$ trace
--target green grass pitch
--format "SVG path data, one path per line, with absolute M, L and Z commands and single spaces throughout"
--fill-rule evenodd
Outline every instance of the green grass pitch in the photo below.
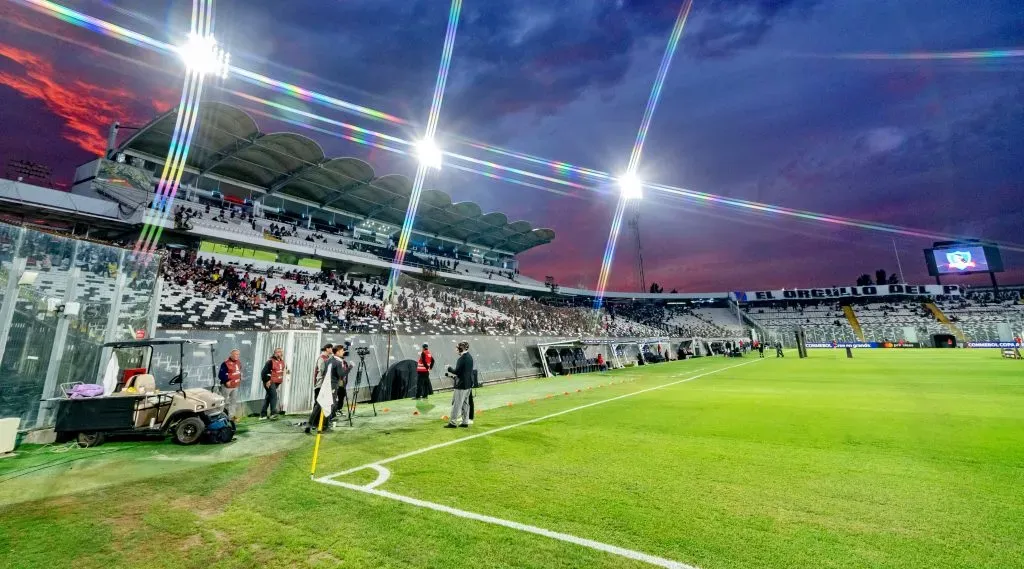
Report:
M 609 373 L 520 382 L 479 390 L 482 412 L 471 429 L 441 429 L 443 393 L 432 412 L 413 418 L 411 403 L 397 403 L 377 421 L 325 437 L 318 477 L 507 426 L 511 428 L 385 463 L 391 476 L 376 490 L 644 553 L 704 569 L 824 567 L 1024 567 L 1024 366 L 991 350 L 856 351 L 852 361 L 842 351 L 812 350 L 808 359 L 707 358 Z M 436 567 L 440 568 L 557 567 L 646 567 L 646 563 L 611 553 L 309 479 L 312 441 L 279 425 L 253 424 L 230 446 L 181 449 L 168 443 L 111 443 L 98 450 L 119 450 L 31 472 L 54 457 L 42 450 L 0 463 L 0 567 L 94 568 L 143 567 Z M 365 485 L 379 477 L 372 469 L 334 478 L 346 484 Z M 269 449 L 245 454 L 231 448 Z

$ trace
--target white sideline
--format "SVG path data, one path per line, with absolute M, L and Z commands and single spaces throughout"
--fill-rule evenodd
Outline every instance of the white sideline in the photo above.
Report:
M 683 383 L 702 377 L 758 361 L 754 360 L 695 375 L 676 381 L 576 407 L 514 424 L 489 430 L 484 432 L 411 451 L 341 472 L 315 479 L 315 481 L 401 502 L 406 504 L 433 510 L 464 518 L 535 534 L 670 569 L 700 569 L 695 566 L 652 555 L 646 553 L 521 523 L 458 509 L 440 504 L 376 489 L 390 478 L 392 472 L 382 465 L 455 444 L 544 420 L 591 407 Z M 363 469 L 374 469 L 378 476 L 374 481 L 363 486 L 338 481 L 333 478 L 350 474 Z
M 323 476 L 315 480 L 319 482 L 327 482 L 336 477 L 348 475 L 363 469 L 372 468 L 445 447 L 527 425 L 577 411 L 669 387 L 723 371 L 761 361 L 757 359 L 721 368 L 675 381 L 580 406 L 513 424 L 496 428 L 472 435 L 459 438 L 429 446 L 397 455 L 336 473 Z M 701 371 L 702 368 L 693 371 Z
M 458 509 L 439 504 L 375 489 L 369 486 L 359 486 L 333 480 L 318 480 L 324 483 L 394 500 L 415 506 L 450 514 L 459 517 L 505 527 L 562 541 L 670 569 L 700 569 L 695 566 L 608 544 L 538 527 Z

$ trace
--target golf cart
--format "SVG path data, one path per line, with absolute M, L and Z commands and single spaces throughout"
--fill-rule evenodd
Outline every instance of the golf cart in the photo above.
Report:
M 177 444 L 194 445 L 205 435 L 208 441 L 219 443 L 231 442 L 235 432 L 235 425 L 226 414 L 224 397 L 205 388 L 184 388 L 184 383 L 213 385 L 215 381 L 213 350 L 214 341 L 167 338 L 109 342 L 102 347 L 111 349 L 111 357 L 106 367 L 103 394 L 94 396 L 83 388 L 91 388 L 95 394 L 101 386 L 78 383 L 61 385 L 64 397 L 57 399 L 55 427 L 59 440 L 76 439 L 81 447 L 91 447 L 101 444 L 108 435 L 148 435 L 164 437 L 169 433 Z M 190 369 L 195 375 L 190 380 Z

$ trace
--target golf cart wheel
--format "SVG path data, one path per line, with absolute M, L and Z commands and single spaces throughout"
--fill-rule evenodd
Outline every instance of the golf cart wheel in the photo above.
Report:
M 82 432 L 77 434 L 77 442 L 80 448 L 88 448 L 101 445 L 104 441 L 104 434 L 101 432 Z
M 184 445 L 190 445 L 198 442 L 206 427 L 203 421 L 197 417 L 188 417 L 177 424 L 173 430 L 173 438 L 176 443 Z

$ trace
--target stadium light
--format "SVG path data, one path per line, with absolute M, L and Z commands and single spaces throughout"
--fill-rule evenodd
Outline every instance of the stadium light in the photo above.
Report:
M 623 199 L 628 200 L 641 199 L 643 194 L 642 189 L 643 185 L 640 179 L 633 173 L 626 173 L 618 179 L 620 190 L 620 194 Z
M 419 162 L 426 166 L 435 169 L 441 169 L 443 159 L 443 155 L 441 150 L 432 139 L 425 139 L 420 141 L 416 145 L 416 152 Z
M 186 43 L 178 47 L 178 53 L 188 69 L 202 75 L 212 75 L 226 77 L 229 69 L 230 54 L 217 45 L 216 39 L 211 35 L 202 36 L 191 32 L 188 37 Z

